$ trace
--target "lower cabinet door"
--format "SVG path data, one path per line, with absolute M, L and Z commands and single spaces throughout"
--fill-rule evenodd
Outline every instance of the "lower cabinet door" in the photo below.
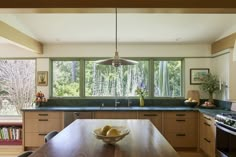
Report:
M 181 147 L 186 148 L 192 148 L 197 147 L 197 139 L 196 135 L 185 133 L 167 133 L 166 132 L 165 137 L 170 143 L 173 147 L 177 148 Z
M 45 143 L 44 140 L 44 135 L 45 137 L 46 133 L 26 133 L 25 136 L 25 146 L 28 147 L 39 147 Z

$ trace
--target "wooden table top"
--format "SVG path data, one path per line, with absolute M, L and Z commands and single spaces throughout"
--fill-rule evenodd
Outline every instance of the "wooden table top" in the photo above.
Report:
M 162 135 L 149 120 L 111 120 L 91 119 L 81 120 L 76 120 L 58 134 L 47 143 L 45 144 L 32 154 L 30 157 L 179 157 L 177 153 L 173 148 Z M 93 134 L 93 130 L 102 127 L 106 125 L 119 126 L 124 126 L 128 128 L 131 132 L 124 138 L 118 142 L 114 145 L 106 144 L 101 140 L 96 139 L 96 138 Z

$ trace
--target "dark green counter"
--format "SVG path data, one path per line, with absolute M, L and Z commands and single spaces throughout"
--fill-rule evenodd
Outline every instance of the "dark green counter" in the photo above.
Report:
M 23 108 L 22 111 L 62 111 L 66 112 L 81 111 L 117 111 L 115 112 L 124 111 L 198 111 L 202 113 L 206 114 L 210 116 L 215 117 L 216 114 L 225 113 L 236 113 L 235 111 L 229 111 L 221 109 L 216 108 L 214 109 L 210 109 L 196 108 L 181 106 L 170 106 L 166 107 L 160 106 L 156 106 L 150 107 L 152 106 L 145 107 L 147 106 L 141 107 L 136 106 L 128 107 L 98 107 L 94 106 L 88 107 L 71 107 L 73 106 L 65 107 L 67 106 L 61 107 L 63 106 L 58 107 L 54 107 L 50 106 L 51 107 L 37 107 L 27 108 Z

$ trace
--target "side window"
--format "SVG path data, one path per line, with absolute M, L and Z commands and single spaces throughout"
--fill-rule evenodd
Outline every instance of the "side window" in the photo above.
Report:
M 52 82 L 52 96 L 55 97 L 79 97 L 80 95 L 80 61 L 76 61 L 72 60 L 73 61 L 52 61 L 52 68 L 53 73 Z
M 161 61 L 154 61 L 154 96 L 157 97 L 178 97 L 182 96 L 182 87 L 181 89 L 182 81 L 182 68 L 181 70 L 182 64 L 181 66 L 182 62 L 180 60 L 174 61 L 167 61 L 163 60 Z
M 35 95 L 35 60 L 22 60 L 18 59 L 16 60 L 0 60 L 0 115 L 20 115 L 20 109 L 23 107 L 27 107 L 31 106 L 33 101 L 34 101 Z

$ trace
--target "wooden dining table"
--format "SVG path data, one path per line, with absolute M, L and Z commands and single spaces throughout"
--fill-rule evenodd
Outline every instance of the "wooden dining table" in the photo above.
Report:
M 179 157 L 178 153 L 174 149 L 162 135 L 154 125 L 148 120 L 132 120 L 126 119 L 122 120 L 108 119 L 77 119 L 64 129 L 60 132 L 53 138 L 35 151 L 30 157 Z M 130 131 L 128 135 L 121 140 L 114 144 L 106 144 L 101 140 L 96 138 L 96 136 L 92 133 L 96 129 L 102 127 L 106 125 L 127 127 Z

